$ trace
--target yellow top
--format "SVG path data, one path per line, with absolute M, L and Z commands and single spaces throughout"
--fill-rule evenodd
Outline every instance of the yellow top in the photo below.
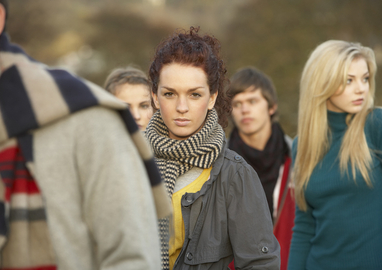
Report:
M 170 270 L 172 270 L 174 266 L 176 260 L 182 248 L 184 242 L 185 236 L 185 231 L 183 219 L 181 209 L 181 200 L 182 196 L 186 193 L 194 193 L 200 190 L 205 182 L 209 179 L 210 174 L 212 167 L 208 168 L 209 169 L 204 169 L 200 176 L 191 183 L 186 186 L 173 194 L 172 198 L 173 214 L 173 223 L 174 233 L 170 240 L 169 254 L 169 258 Z

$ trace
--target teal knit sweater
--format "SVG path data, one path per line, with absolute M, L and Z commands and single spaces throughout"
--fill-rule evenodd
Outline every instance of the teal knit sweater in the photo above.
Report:
M 368 145 L 370 149 L 379 151 L 379 153 L 372 151 L 373 160 L 370 175 L 372 179 L 373 187 L 368 187 L 358 171 L 355 182 L 349 169 L 349 175 L 340 173 L 338 156 L 343 137 L 347 127 L 345 120 L 347 114 L 328 111 L 328 121 L 332 136 L 332 142 L 328 152 L 314 170 L 308 183 L 305 195 L 308 206 L 308 211 L 304 212 L 296 208 L 295 223 L 290 251 L 288 269 L 292 270 L 307 269 L 311 270 L 348 269 L 358 270 L 363 269 L 373 270 L 382 268 L 382 122 L 382 109 L 374 109 L 367 119 L 365 126 L 365 133 Z M 293 162 L 296 156 L 297 144 L 295 139 L 292 150 Z

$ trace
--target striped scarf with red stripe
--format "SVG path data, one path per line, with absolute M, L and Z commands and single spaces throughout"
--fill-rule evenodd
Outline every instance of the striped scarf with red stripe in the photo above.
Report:
M 2 262 L 1 269 L 55 270 L 56 269 L 54 252 L 50 240 L 43 200 L 38 186 L 27 167 L 26 161 L 16 140 L 10 140 L 7 144 L 0 149 L 0 174 L 2 181 L 0 184 L 0 206 L 3 218 L 0 219 L 1 223 L 1 227 L 0 238 L 3 245 L 8 237 L 9 243 L 2 249 Z

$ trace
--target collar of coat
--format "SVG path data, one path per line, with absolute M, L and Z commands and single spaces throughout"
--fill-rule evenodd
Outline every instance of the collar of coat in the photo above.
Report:
M 36 61 L 30 57 L 18 46 L 10 43 L 7 34 L 3 33 L 0 37 L 0 144 L 11 138 L 25 137 L 30 131 L 38 129 L 78 111 L 94 106 L 101 106 L 111 109 L 117 110 L 120 114 L 132 139 L 136 146 L 145 165 L 153 190 L 157 208 L 157 213 L 160 218 L 166 216 L 171 212 L 170 207 L 167 203 L 167 198 L 159 172 L 155 164 L 151 149 L 139 129 L 125 104 L 98 86 L 61 69 L 52 69 Z

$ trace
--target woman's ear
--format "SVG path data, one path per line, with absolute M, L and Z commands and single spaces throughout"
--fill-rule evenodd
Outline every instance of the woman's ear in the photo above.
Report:
M 214 106 L 215 105 L 218 94 L 218 91 L 215 92 L 215 93 L 210 96 L 208 107 L 208 110 L 211 110 Z
M 157 93 L 156 95 L 153 91 L 152 93 L 152 98 L 154 106 L 155 104 L 155 109 L 159 110 L 160 108 Z

